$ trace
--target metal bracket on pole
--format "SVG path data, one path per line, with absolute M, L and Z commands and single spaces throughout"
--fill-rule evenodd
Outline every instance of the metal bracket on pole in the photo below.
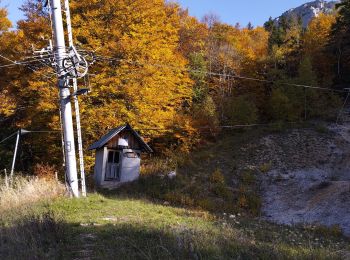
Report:
M 17 155 L 18 147 L 20 139 L 21 133 L 21 129 L 19 129 L 17 133 L 17 135 L 15 147 L 13 158 L 10 174 L 10 178 L 12 179 L 13 177 L 15 166 L 16 159 Z

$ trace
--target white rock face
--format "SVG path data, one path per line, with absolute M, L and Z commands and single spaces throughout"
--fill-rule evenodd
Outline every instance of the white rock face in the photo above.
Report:
M 317 1 L 310 2 L 296 8 L 293 8 L 287 11 L 275 20 L 276 22 L 283 16 L 287 17 L 288 18 L 294 17 L 296 18 L 300 17 L 302 20 L 302 24 L 305 29 L 314 17 L 318 17 L 321 13 L 325 13 L 328 14 L 334 12 L 335 5 L 341 1 L 333 1 L 315 0 Z
M 286 139 L 289 148 L 289 142 L 295 139 L 299 144 L 300 149 L 294 149 L 296 154 L 301 152 L 296 158 L 292 158 L 294 162 L 302 162 L 302 156 L 305 160 L 304 163 L 300 164 L 298 168 L 294 168 L 289 165 L 286 170 L 275 168 L 263 177 L 262 186 L 262 196 L 263 204 L 262 211 L 264 219 L 277 223 L 290 225 L 297 224 L 319 224 L 327 226 L 338 225 L 343 231 L 345 235 L 350 236 L 350 188 L 350 163 L 349 159 L 350 153 L 350 134 L 349 129 L 350 125 L 332 125 L 328 127 L 330 132 L 328 137 L 315 134 L 305 138 L 306 132 L 300 132 L 300 135 L 291 135 Z M 265 139 L 270 142 L 264 142 L 271 147 L 275 146 L 280 147 L 282 143 L 276 137 L 272 136 Z M 282 168 L 287 159 L 292 157 L 282 155 L 280 159 Z M 305 141 L 312 137 L 315 138 L 309 146 Z M 312 162 L 312 157 L 316 158 Z

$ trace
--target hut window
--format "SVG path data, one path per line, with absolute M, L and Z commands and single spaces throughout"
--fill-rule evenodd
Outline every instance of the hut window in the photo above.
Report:
M 108 156 L 108 163 L 113 163 L 113 158 L 114 152 L 113 151 L 109 151 Z
M 113 163 L 118 164 L 119 162 L 119 152 L 113 151 L 109 151 L 108 156 L 108 163 Z
M 125 157 L 130 158 L 138 158 L 139 157 L 137 153 L 133 152 L 128 152 L 124 154 Z
M 118 164 L 119 162 L 119 152 L 115 152 L 114 157 L 114 163 Z

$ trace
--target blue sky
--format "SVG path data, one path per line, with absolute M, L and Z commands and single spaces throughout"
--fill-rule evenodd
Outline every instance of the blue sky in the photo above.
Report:
M 219 16 L 222 21 L 234 25 L 237 21 L 242 25 L 246 25 L 251 22 L 255 25 L 261 25 L 271 16 L 276 17 L 285 11 L 291 8 L 296 7 L 309 1 L 305 0 L 231 0 L 174 0 L 181 4 L 185 8 L 189 9 L 190 14 L 200 18 L 209 13 L 213 13 Z M 14 23 L 23 16 L 22 15 L 18 8 L 25 0 L 2 0 L 0 6 L 7 6 L 9 13 L 9 17 Z

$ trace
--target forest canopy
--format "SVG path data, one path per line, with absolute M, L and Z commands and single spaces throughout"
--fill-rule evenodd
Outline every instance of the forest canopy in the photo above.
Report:
M 89 76 L 79 81 L 79 86 L 91 88 L 90 94 L 80 98 L 82 128 L 85 149 L 110 129 L 128 122 L 146 138 L 159 154 L 171 147 L 187 151 L 202 141 L 216 136 L 220 131 L 222 125 L 238 125 L 279 122 L 291 122 L 315 119 L 330 120 L 337 116 L 343 94 L 341 90 L 350 84 L 350 0 L 342 0 L 333 14 L 323 14 L 313 19 L 307 28 L 303 28 L 299 18 L 281 19 L 277 22 L 271 19 L 262 27 L 223 24 L 217 16 L 207 15 L 200 21 L 177 4 L 161 0 L 101 0 L 81 1 L 71 0 L 72 21 L 75 41 L 78 50 L 87 53 L 93 53 L 95 63 L 90 67 Z M 20 128 L 35 130 L 60 130 L 58 91 L 53 70 L 41 63 L 38 57 L 39 62 L 15 67 L 0 67 L 0 140 Z M 0 54 L 8 59 L 2 59 L 1 65 L 9 64 L 9 60 L 22 60 L 33 55 L 33 51 L 47 47 L 51 38 L 50 17 L 41 0 L 29 0 L 21 7 L 26 17 L 17 23 L 17 29 L 13 31 L 5 8 L 0 9 Z M 44 162 L 59 167 L 61 163 L 61 135 L 54 133 L 33 134 L 24 138 L 22 144 L 21 167 L 27 170 L 36 163 Z M 0 151 L 0 164 L 2 168 L 8 167 L 13 144 L 2 144 Z M 92 166 L 92 153 L 86 153 L 87 165 Z M 320 88 L 305 88 L 297 85 L 311 86 Z

